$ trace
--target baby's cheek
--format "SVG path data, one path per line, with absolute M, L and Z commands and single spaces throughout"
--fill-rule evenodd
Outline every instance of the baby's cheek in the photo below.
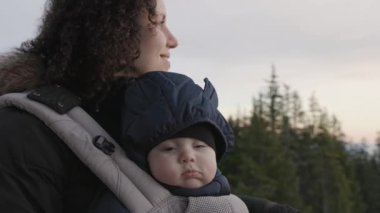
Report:
M 172 170 L 164 169 L 160 171 L 159 178 L 156 177 L 159 181 L 169 185 L 176 185 L 178 181 L 177 178 L 178 178 L 178 174 L 174 171 Z
M 208 182 L 211 182 L 214 178 L 216 174 L 217 168 L 217 164 L 215 163 L 217 162 L 208 164 L 207 173 L 206 178 Z

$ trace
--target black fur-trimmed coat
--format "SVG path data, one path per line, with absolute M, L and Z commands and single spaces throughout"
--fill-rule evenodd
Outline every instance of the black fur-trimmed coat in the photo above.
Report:
M 5 108 L 0 110 L 0 212 L 34 213 L 85 212 L 91 211 L 92 202 L 105 188 L 95 175 L 93 175 L 61 140 L 47 127 L 38 119 L 32 115 L 14 108 Z M 0 56 L 0 94 L 11 92 L 16 92 L 30 89 L 39 84 L 39 74 L 42 68 L 42 63 L 34 56 L 18 53 Z

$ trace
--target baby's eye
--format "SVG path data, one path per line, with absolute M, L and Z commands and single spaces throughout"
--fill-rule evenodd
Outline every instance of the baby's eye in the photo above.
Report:
M 195 148 L 203 148 L 208 146 L 204 144 L 203 144 L 197 144 L 196 143 Z
M 175 149 L 174 147 L 165 147 L 161 150 L 166 151 L 171 151 Z

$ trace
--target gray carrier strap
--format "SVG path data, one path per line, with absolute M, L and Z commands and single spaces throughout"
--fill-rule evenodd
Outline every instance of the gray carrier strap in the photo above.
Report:
M 41 120 L 56 134 L 62 139 L 84 164 L 88 166 L 92 172 L 98 176 L 104 183 L 119 199 L 131 212 L 154 212 L 171 213 L 184 212 L 188 213 L 205 212 L 248 212 L 248 209 L 240 199 L 233 195 L 214 197 L 193 197 L 187 198 L 174 196 L 166 189 L 158 183 L 149 175 L 127 158 L 123 150 L 108 134 L 98 123 L 81 108 L 77 106 L 72 109 L 65 114 L 59 114 L 48 107 L 38 102 L 30 100 L 26 97 L 28 93 L 11 93 L 0 96 L 0 108 L 14 106 L 20 109 L 28 112 L 34 115 Z M 108 142 L 114 144 L 114 149 L 112 154 L 108 155 L 94 146 L 93 141 L 99 135 L 104 137 Z
M 170 193 L 128 159 L 121 148 L 113 140 L 84 110 L 79 107 L 75 107 L 67 113 L 61 115 L 44 105 L 40 103 L 30 100 L 26 97 L 27 93 L 9 93 L 0 97 L 0 108 L 8 106 L 15 106 L 34 115 L 44 122 L 52 131 L 60 137 L 81 160 L 86 165 L 87 165 L 128 208 L 131 212 L 147 212 L 164 199 L 170 196 Z M 110 156 L 106 155 L 100 150 L 93 145 L 92 140 L 96 135 L 101 135 L 105 137 L 115 145 L 115 152 Z M 147 185 L 150 187 L 142 187 Z

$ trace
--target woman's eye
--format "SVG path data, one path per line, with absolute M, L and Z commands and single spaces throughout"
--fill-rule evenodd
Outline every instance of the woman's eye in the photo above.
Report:
M 148 29 L 155 29 L 157 27 L 156 24 L 149 23 L 147 26 Z
M 166 22 L 166 16 L 161 16 L 157 17 L 156 21 L 157 20 L 156 24 L 157 23 L 159 25 L 164 25 Z

